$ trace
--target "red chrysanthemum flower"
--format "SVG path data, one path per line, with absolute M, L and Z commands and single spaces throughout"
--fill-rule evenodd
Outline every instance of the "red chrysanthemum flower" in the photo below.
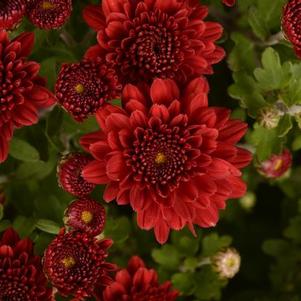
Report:
M 97 236 L 103 231 L 105 223 L 105 210 L 103 206 L 99 203 L 91 199 L 79 199 L 81 200 L 76 200 L 71 203 L 68 207 L 66 211 L 64 220 L 66 225 L 74 230 L 79 230 L 87 233 L 92 236 Z
M 94 159 L 90 156 L 82 153 L 70 153 L 64 156 L 63 156 L 58 166 L 57 175 L 60 188 L 61 187 L 66 191 L 71 194 L 78 197 L 83 197 L 88 196 L 92 192 L 95 187 L 95 184 L 89 183 L 80 175 L 84 167 Z
M 226 5 L 230 7 L 234 6 L 236 2 L 236 0 L 222 0 L 222 2 Z
M 25 5 L 25 0 L 1 0 L 0 5 L 0 30 L 10 30 L 16 27 L 21 21 L 25 13 L 26 6 Z
M 261 163 L 258 169 L 259 172 L 264 176 L 268 178 L 279 178 L 285 175 L 291 167 L 292 165 L 292 156 L 291 152 L 287 149 L 285 149 L 282 153 L 278 155 L 274 154 L 267 160 L 262 162 Z
M 104 0 L 101 6 L 88 6 L 84 12 L 84 18 L 89 25 L 98 31 L 98 45 L 90 48 L 86 54 L 87 58 L 101 57 L 114 66 L 120 78 L 123 83 L 136 83 L 140 81 L 152 82 L 153 78 L 172 78 L 180 83 L 185 82 L 189 79 L 200 75 L 213 73 L 212 65 L 222 60 L 224 56 L 224 50 L 214 44 L 222 35 L 222 26 L 217 23 L 203 21 L 208 13 L 208 8 L 200 4 L 198 0 L 108 0 Z
M 58 290 L 58 293 L 65 297 L 72 296 L 78 300 L 82 300 L 87 297 L 95 296 L 97 299 L 101 295 L 104 287 L 111 283 L 112 280 L 108 274 L 115 269 L 115 266 L 104 261 L 108 255 L 107 250 L 112 244 L 112 240 L 99 240 L 79 231 L 72 231 L 68 233 L 63 229 L 47 248 L 44 255 L 43 261 L 44 271 L 52 285 Z
M 282 27 L 285 34 L 288 39 L 293 45 L 296 53 L 299 58 L 301 58 L 301 20 L 300 22 L 301 14 L 301 0 L 291 0 L 284 6 L 283 10 L 282 19 Z
M 4 232 L 0 241 L 0 300 L 44 301 L 50 301 L 54 300 L 52 297 L 52 289 L 47 287 L 47 281 L 42 270 L 41 259 L 39 256 L 35 256 L 33 252 L 33 245 L 31 240 L 26 238 L 21 240 L 16 232 L 10 228 Z
M 6 159 L 8 153 L 9 143 L 12 137 L 14 128 L 18 128 L 31 125 L 38 122 L 38 111 L 51 105 L 55 102 L 54 97 L 45 87 L 45 81 L 38 76 L 40 65 L 33 61 L 27 61 L 26 57 L 30 54 L 34 41 L 34 34 L 25 32 L 10 42 L 6 31 L 0 31 L 0 88 L 0 101 L 1 105 L 0 116 L 0 163 Z
M 55 29 L 61 27 L 67 21 L 71 14 L 72 10 L 72 0 L 27 0 L 26 8 L 27 15 L 30 21 L 36 26 L 42 29 Z
M 130 204 L 138 214 L 138 223 L 141 228 L 146 229 L 154 228 L 157 240 L 162 244 L 167 240 L 170 229 L 180 230 L 187 224 L 193 232 L 193 223 L 203 227 L 215 226 L 218 219 L 218 210 L 225 208 L 225 200 L 243 196 L 246 189 L 244 182 L 240 179 L 241 173 L 239 169 L 247 165 L 252 157 L 249 152 L 235 146 L 247 130 L 247 124 L 240 121 L 229 119 L 230 111 L 222 108 L 208 108 L 207 96 L 208 84 L 204 79 L 199 78 L 192 81 L 181 93 L 173 80 L 156 79 L 148 91 L 129 84 L 124 88 L 122 100 L 124 109 L 108 105 L 97 112 L 96 117 L 102 131 L 86 135 L 81 140 L 82 146 L 96 158 L 83 169 L 83 176 L 87 181 L 97 184 L 108 184 L 104 193 L 104 199 L 108 202 L 116 199 L 118 204 Z
M 105 102 L 111 100 L 120 95 L 122 88 L 118 81 L 118 77 L 113 69 L 108 68 L 106 64 L 100 61 L 96 62 L 88 61 L 84 61 L 76 64 L 64 64 L 59 74 L 56 85 L 56 94 L 58 101 L 74 118 L 78 122 L 82 121 L 90 115 L 94 114 Z
M 106 288 L 103 295 L 104 301 L 122 301 L 126 300 L 141 301 L 175 301 L 178 295 L 178 291 L 172 290 L 171 283 L 168 281 L 160 285 L 158 282 L 158 276 L 155 270 L 146 268 L 143 261 L 138 257 L 134 255 L 129 262 L 127 269 L 120 270 L 116 275 L 115 282 Z

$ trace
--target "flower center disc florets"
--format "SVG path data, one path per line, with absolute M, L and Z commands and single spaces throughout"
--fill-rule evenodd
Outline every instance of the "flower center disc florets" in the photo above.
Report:
M 72 268 L 76 263 L 75 259 L 71 256 L 69 256 L 62 259 L 62 264 L 63 264 L 65 268 Z
M 52 9 L 53 9 L 57 6 L 53 3 L 48 2 L 50 1 L 43 1 L 41 4 L 41 8 L 45 10 Z
M 89 211 L 83 211 L 81 215 L 81 217 L 82 221 L 86 224 L 89 224 L 93 219 L 93 214 Z
M 157 76 L 163 78 L 173 78 L 179 67 L 181 61 L 180 50 L 180 44 L 176 32 L 177 25 L 174 20 L 175 19 L 159 11 L 154 12 L 149 12 L 147 18 L 140 16 L 133 20 L 133 29 L 130 35 L 131 44 L 128 51 L 125 54 L 126 58 L 124 61 L 122 70 L 129 69 L 134 67 L 141 71 L 141 76 L 148 78 L 153 78 Z
M 179 132 L 179 128 L 170 129 L 163 127 L 161 131 L 155 132 L 150 129 L 145 130 L 143 135 L 141 135 L 142 138 L 137 140 L 134 144 L 135 148 L 131 151 L 133 152 L 131 165 L 137 178 L 149 184 L 157 184 L 155 183 L 165 184 L 168 182 L 177 182 L 185 169 L 185 164 L 187 160 L 185 145 L 185 140 Z

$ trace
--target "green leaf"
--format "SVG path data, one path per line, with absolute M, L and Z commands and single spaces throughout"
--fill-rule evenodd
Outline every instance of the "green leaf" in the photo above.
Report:
M 166 269 L 173 270 L 177 270 L 178 267 L 180 263 L 180 255 L 178 251 L 174 246 L 170 245 L 166 244 L 168 245 L 164 245 L 161 249 L 156 249 L 152 251 L 152 256 L 155 261 L 166 268 Z
M 51 173 L 55 166 L 55 161 L 51 160 L 47 161 L 49 162 L 40 161 L 34 162 L 26 162 L 20 165 L 16 171 L 16 175 L 17 179 L 22 180 L 31 178 L 42 179 L 49 175 Z
M 274 1 L 268 0 L 258 0 L 258 10 L 261 14 L 261 18 L 265 21 L 266 26 L 270 29 L 279 28 L 279 24 L 281 17 L 282 9 L 284 5 L 287 1 L 285 0 L 272 0 Z
M 187 256 L 192 256 L 196 254 L 199 248 L 199 239 L 192 236 L 192 234 L 187 231 L 183 230 L 184 231 L 174 231 L 172 234 L 172 242 L 180 253 Z
M 298 135 L 293 141 L 292 145 L 292 149 L 293 151 L 297 151 L 301 149 L 301 135 Z
M 273 48 L 269 47 L 263 52 L 262 57 L 262 64 L 263 68 L 259 68 L 255 69 L 254 74 L 255 77 L 258 82 L 258 86 L 264 91 L 268 91 L 280 89 L 286 86 L 289 82 L 291 75 L 290 71 L 291 71 L 291 63 L 286 63 L 282 66 L 279 55 Z
M 293 240 L 295 243 L 300 244 L 301 242 L 300 227 L 301 229 L 301 216 L 294 217 L 296 218 L 291 219 L 290 224 L 285 230 L 284 232 L 284 236 Z
M 255 35 L 260 39 L 264 41 L 268 36 L 269 35 L 269 31 L 266 25 L 265 21 L 262 17 L 258 10 L 255 6 L 254 6 L 249 9 L 248 20 L 251 27 Z
M 197 273 L 194 275 L 194 279 L 196 287 L 195 296 L 200 300 L 220 300 L 221 298 L 221 290 L 223 286 L 225 286 L 226 282 L 222 280 L 219 279 L 217 273 L 214 272 L 210 266 L 204 266 L 201 271 Z
M 289 106 L 291 106 L 295 104 L 300 104 L 301 102 L 301 79 L 299 78 L 292 78 L 290 81 L 288 86 L 287 89 L 285 89 L 281 95 L 285 103 Z
M 254 43 L 243 35 L 235 32 L 231 35 L 231 39 L 234 41 L 235 45 L 229 56 L 228 61 L 229 66 L 231 70 L 236 72 L 244 70 L 253 71 L 256 65 L 255 64 L 255 60 Z
M 218 234 L 214 233 L 212 233 L 204 238 L 202 242 L 203 249 L 202 251 L 202 255 L 205 257 L 213 256 L 214 255 L 218 252 L 222 250 L 222 249 L 230 246 L 232 242 L 232 238 L 229 236 L 225 236 L 219 237 Z
M 58 233 L 60 230 L 61 226 L 58 224 L 50 220 L 44 219 L 39 219 L 36 223 L 36 228 L 37 228 L 44 232 L 51 234 L 58 234 Z
M 27 142 L 18 138 L 14 137 L 10 144 L 10 152 L 9 152 L 12 157 L 19 160 L 27 162 L 35 162 L 39 160 L 39 154 L 37 150 Z
M 173 275 L 171 280 L 175 288 L 185 295 L 192 295 L 195 289 L 195 284 L 192 280 L 194 276 L 194 274 L 192 273 L 178 273 Z
M 287 242 L 283 240 L 279 239 L 272 239 L 274 240 L 269 240 L 265 241 L 262 247 L 263 251 L 267 254 L 276 257 L 286 256 L 287 253 L 290 248 L 290 244 Z
M 237 99 L 241 101 L 241 105 L 243 108 L 247 108 L 249 113 L 252 117 L 256 117 L 258 110 L 259 110 L 266 105 L 266 101 L 261 94 L 256 82 L 252 77 L 243 72 L 237 72 L 233 74 L 233 78 L 236 84 L 231 85 L 229 89 L 229 93 L 232 98 Z
M 116 243 L 122 243 L 126 241 L 128 239 L 130 230 L 130 223 L 127 217 L 122 217 L 117 219 L 115 218 L 108 218 L 106 222 L 105 235 L 110 238 Z
M 17 217 L 13 222 L 13 227 L 18 233 L 21 237 L 27 237 L 33 232 L 35 228 L 36 222 L 33 218 L 29 217 L 21 216 L 17 216 Z
M 286 116 L 282 117 L 280 121 L 277 129 L 278 131 L 278 136 L 281 137 L 285 137 L 292 128 L 293 126 L 292 121 L 292 117 L 289 115 L 284 115 Z
M 254 131 L 251 133 L 250 138 L 251 142 L 256 148 L 256 152 L 257 158 L 261 161 L 265 160 L 270 157 L 271 154 L 276 153 L 280 153 L 281 149 L 282 149 L 283 141 L 279 138 L 278 133 L 278 129 L 268 129 L 264 128 L 257 124 L 255 124 L 254 127 Z

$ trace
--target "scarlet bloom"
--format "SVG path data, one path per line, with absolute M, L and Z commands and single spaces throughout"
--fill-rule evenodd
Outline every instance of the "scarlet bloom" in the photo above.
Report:
M 215 226 L 218 220 L 218 211 L 225 208 L 227 199 L 241 197 L 246 191 L 245 183 L 240 179 L 241 175 L 240 169 L 249 163 L 251 156 L 249 152 L 235 146 L 247 131 L 247 124 L 240 121 L 229 119 L 230 111 L 222 108 L 209 108 L 207 99 L 208 85 L 205 79 L 199 78 L 189 83 L 181 92 L 173 80 L 156 79 L 149 89 L 142 89 L 132 85 L 125 86 L 122 97 L 123 109 L 109 105 L 98 111 L 96 117 L 102 131 L 86 135 L 81 140 L 82 146 L 96 159 L 83 169 L 83 177 L 89 182 L 97 184 L 108 184 L 104 193 L 104 199 L 109 202 L 115 199 L 119 205 L 130 204 L 137 213 L 139 226 L 144 229 L 154 229 L 157 240 L 162 244 L 167 240 L 170 229 L 180 230 L 187 224 L 193 232 L 193 223 L 202 227 Z
M 82 300 L 87 297 L 99 297 L 103 290 L 103 287 L 111 283 L 111 279 L 109 273 L 116 267 L 104 261 L 108 255 L 107 250 L 112 244 L 112 240 L 98 240 L 89 236 L 88 234 L 76 231 L 72 231 L 68 233 L 63 229 L 47 248 L 45 252 L 43 261 L 44 271 L 52 284 L 58 291 L 58 293 L 65 297 L 72 296 L 78 300 Z
M 293 44 L 296 54 L 300 59 L 301 57 L 301 29 L 300 22 L 301 13 L 300 9 L 301 5 L 301 0 L 291 0 L 284 6 L 283 10 L 282 19 L 282 27 L 285 34 L 289 41 Z
M 47 287 L 47 281 L 42 271 L 41 258 L 34 255 L 32 241 L 28 238 L 20 240 L 18 234 L 11 228 L 4 232 L 0 241 L 0 300 L 13 300 L 36 301 L 52 301 L 52 289 Z
M 89 115 L 93 115 L 105 102 L 111 100 L 120 95 L 121 91 L 121 86 L 118 81 L 118 77 L 113 69 L 108 68 L 106 64 L 96 59 L 96 61 L 85 61 L 74 64 L 64 64 L 59 74 L 56 85 L 56 94 L 58 101 L 65 109 L 68 112 L 73 116 L 76 121 L 80 122 L 87 118 Z
M 4 30 L 2 29 L 9 30 L 15 28 L 20 22 L 25 14 L 25 10 L 26 8 L 25 4 L 25 0 L 2 0 L 0 3 L 0 30 Z
M 115 280 L 111 285 L 106 288 L 103 295 L 104 301 L 118 301 L 129 300 L 142 301 L 146 300 L 175 301 L 179 293 L 171 288 L 171 283 L 168 281 L 161 285 L 158 282 L 158 276 L 155 270 L 146 268 L 143 261 L 138 257 L 134 255 L 129 262 L 127 269 L 120 270 L 116 275 Z
M 40 65 L 33 61 L 28 61 L 26 58 L 31 52 L 34 42 L 34 34 L 25 32 L 10 42 L 7 32 L 0 31 L 0 66 L 1 71 L 0 84 L 1 88 L 0 95 L 1 108 L 0 113 L 0 164 L 7 158 L 9 143 L 13 135 L 13 129 L 34 124 L 38 122 L 38 111 L 51 105 L 54 103 L 54 97 L 51 92 L 45 88 L 45 82 L 42 78 L 38 76 Z
M 223 49 L 214 44 L 221 37 L 223 30 L 220 24 L 213 22 L 205 22 L 204 20 L 208 13 L 208 8 L 200 4 L 198 0 L 119 0 L 103 0 L 102 6 L 88 6 L 84 12 L 84 17 L 89 26 L 98 31 L 97 39 L 99 43 L 88 50 L 85 57 L 93 59 L 97 57 L 105 58 L 117 71 L 122 83 L 136 83 L 140 81 L 152 82 L 153 78 L 172 78 L 180 83 L 185 82 L 189 79 L 200 75 L 213 73 L 212 65 L 222 60 L 225 54 Z
M 236 1 L 237 0 L 222 0 L 224 4 L 230 7 L 235 5 Z
M 85 232 L 92 236 L 96 236 L 100 234 L 103 230 L 105 223 L 105 210 L 103 206 L 99 203 L 91 199 L 79 199 L 81 200 L 76 200 L 71 203 L 66 210 L 65 215 L 64 222 L 65 220 L 65 225 L 73 229 Z
M 66 191 L 75 196 L 79 197 L 83 197 L 88 196 L 92 192 L 95 187 L 95 185 L 86 181 L 81 175 L 82 170 L 87 164 L 93 160 L 91 156 L 81 153 L 69 153 L 61 158 L 61 160 L 58 166 L 57 173 L 58 181 L 60 186 Z
M 72 10 L 72 0 L 27 0 L 27 15 L 30 21 L 36 26 L 42 29 L 55 29 L 60 27 L 67 21 L 71 14 Z
M 291 152 L 287 149 L 285 149 L 281 154 L 277 155 L 278 154 L 273 154 L 268 160 L 264 161 L 260 164 L 259 169 L 258 169 L 261 174 L 268 178 L 279 178 L 285 175 L 291 167 L 292 165 L 292 156 Z

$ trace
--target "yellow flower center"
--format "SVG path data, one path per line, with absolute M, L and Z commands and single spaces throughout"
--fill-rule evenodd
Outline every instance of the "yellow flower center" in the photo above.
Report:
M 278 159 L 275 163 L 274 170 L 276 171 L 280 169 L 281 168 L 283 164 L 283 160 L 282 159 Z
M 93 214 L 89 211 L 83 211 L 81 215 L 81 219 L 85 224 L 89 224 L 92 220 L 93 218 Z
M 237 264 L 237 262 L 235 258 L 228 258 L 226 262 L 226 266 L 229 268 L 232 268 L 236 266 Z
M 73 257 L 70 256 L 65 258 L 62 260 L 62 262 L 66 269 L 67 268 L 72 268 L 75 264 L 76 263 Z
M 52 3 L 48 1 L 43 1 L 41 4 L 42 9 L 48 10 L 46 9 L 51 9 L 55 8 L 55 4 Z
M 167 159 L 164 153 L 160 152 L 156 155 L 155 162 L 157 164 L 162 164 L 166 163 Z
M 79 83 L 79 85 L 78 83 L 75 87 L 75 91 L 79 94 L 83 93 L 85 88 L 84 87 L 83 85 Z

